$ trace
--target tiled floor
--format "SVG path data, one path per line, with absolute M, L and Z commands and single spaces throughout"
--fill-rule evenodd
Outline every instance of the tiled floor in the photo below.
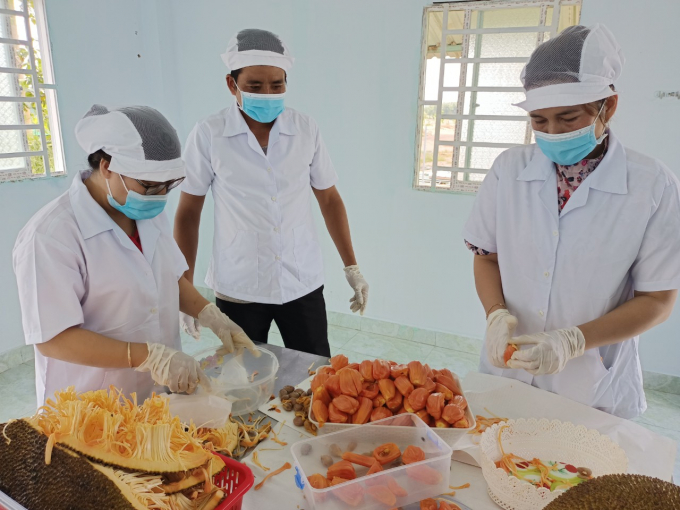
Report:
M 345 324 L 354 327 L 360 326 L 361 330 L 333 325 L 329 325 L 329 340 L 333 354 L 344 353 L 353 362 L 380 357 L 386 358 L 402 363 L 417 359 L 432 365 L 448 367 L 462 378 L 470 371 L 477 371 L 480 343 L 474 340 L 439 333 L 433 334 L 399 326 L 390 329 L 382 323 L 373 328 L 365 319 L 360 324 Z M 8 419 L 31 415 L 35 410 L 35 395 L 34 366 L 31 360 L 0 374 L 0 424 Z M 641 425 L 659 434 L 680 442 L 680 395 L 647 390 L 648 408 L 644 415 L 634 420 Z M 201 341 L 197 342 L 183 335 L 184 350 L 192 355 L 219 344 L 219 340 L 210 332 L 204 332 Z M 274 326 L 269 336 L 269 342 L 276 345 L 283 345 L 282 338 Z M 680 458 L 677 458 L 674 478 L 677 484 L 680 480 Z

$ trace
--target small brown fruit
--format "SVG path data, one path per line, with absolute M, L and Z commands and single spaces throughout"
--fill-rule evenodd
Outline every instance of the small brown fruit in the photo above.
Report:
M 332 455 L 336 457 L 342 457 L 343 450 L 336 444 L 334 443 L 329 446 L 329 450 Z

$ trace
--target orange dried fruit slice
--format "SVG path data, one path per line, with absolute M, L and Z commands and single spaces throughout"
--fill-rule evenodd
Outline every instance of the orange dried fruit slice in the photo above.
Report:
M 381 445 L 374 449 L 373 455 L 378 462 L 382 465 L 387 464 L 397 459 L 401 456 L 401 452 L 398 447 L 395 443 L 386 443 Z
M 390 507 L 394 506 L 396 503 L 396 497 L 389 488 L 383 485 L 374 485 L 366 488 L 366 492 L 374 499 L 381 503 Z
M 342 460 L 334 464 L 329 467 L 327 473 L 327 478 L 331 480 L 336 477 L 342 478 L 346 480 L 352 480 L 356 478 L 356 473 L 353 465 L 349 461 L 345 460 Z
M 402 460 L 405 464 L 409 464 L 425 460 L 425 455 L 424 451 L 420 448 L 416 446 L 411 445 L 406 448 L 402 454 Z
M 347 356 L 339 354 L 330 358 L 330 363 L 332 367 L 336 372 L 345 367 L 349 364 Z

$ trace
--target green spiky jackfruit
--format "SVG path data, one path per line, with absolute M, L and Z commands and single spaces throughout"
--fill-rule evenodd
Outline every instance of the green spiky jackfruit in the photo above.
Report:
M 57 445 L 53 448 L 50 465 L 45 464 L 45 453 L 47 438 L 24 420 L 17 420 L 6 426 L 0 423 L 0 431 L 4 429 L 4 437 L 0 434 L 0 490 L 29 510 L 49 509 L 54 510 L 100 510 L 104 509 L 119 510 L 141 510 L 144 508 L 133 498 L 127 499 L 120 488 L 107 476 L 95 468 L 84 458 Z
M 632 475 L 614 474 L 595 478 L 570 489 L 550 504 L 546 506 L 544 510 L 616 510 L 627 509 L 644 510 L 661 509 L 665 510 L 680 509 L 680 487 L 656 478 L 640 475 Z

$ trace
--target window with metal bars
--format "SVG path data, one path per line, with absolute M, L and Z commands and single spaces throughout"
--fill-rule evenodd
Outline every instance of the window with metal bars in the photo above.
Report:
M 579 24 L 581 0 L 530 0 L 522 1 L 487 1 L 440 3 L 424 9 L 423 24 L 422 65 L 418 118 L 416 162 L 414 188 L 422 190 L 475 193 L 495 159 L 502 151 L 514 146 L 533 143 L 533 133 L 526 112 L 512 105 L 524 98 L 520 75 L 523 67 L 536 47 L 568 26 Z
M 0 182 L 42 177 L 64 175 L 65 169 L 56 93 L 46 21 L 44 0 L 0 0 Z

